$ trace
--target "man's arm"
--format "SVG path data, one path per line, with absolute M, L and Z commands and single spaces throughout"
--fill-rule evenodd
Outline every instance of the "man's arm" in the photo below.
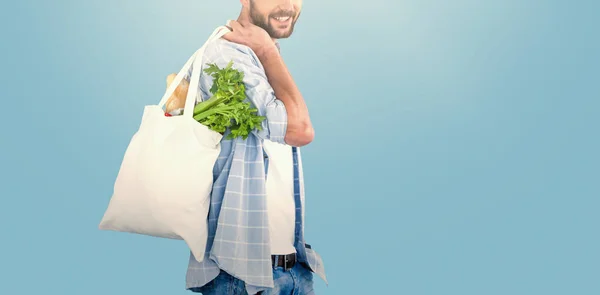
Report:
M 285 142 L 294 146 L 303 146 L 309 144 L 314 138 L 314 130 L 309 116 L 308 109 L 302 96 L 276 47 L 274 46 L 260 52 L 256 52 L 258 58 L 263 66 L 269 82 L 275 93 L 275 96 L 284 103 L 287 113 L 288 126 L 285 136 Z
M 287 130 L 285 134 L 285 142 L 291 145 L 300 146 L 309 144 L 314 139 L 314 132 L 304 100 L 285 65 L 274 42 L 266 31 L 259 27 L 250 23 L 248 18 L 240 16 L 240 22 L 234 21 L 228 22 L 231 32 L 224 35 L 223 38 L 234 43 L 242 44 L 250 48 L 258 58 L 263 67 L 269 83 L 279 101 L 283 102 L 287 111 Z
M 295 146 L 301 146 L 308 143 L 304 140 L 296 138 L 293 132 L 288 132 L 288 117 L 286 107 L 282 100 L 277 98 L 274 90 L 271 86 L 264 68 L 257 55 L 250 49 L 225 40 L 216 40 L 208 45 L 205 51 L 203 61 L 203 67 L 214 63 L 220 68 L 226 67 L 229 62 L 233 62 L 233 68 L 244 73 L 243 81 L 245 86 L 246 96 L 252 107 L 258 109 L 258 115 L 267 117 L 261 124 L 261 130 L 255 129 L 251 132 L 261 139 L 265 139 L 284 144 Z M 200 77 L 199 90 L 204 100 L 210 97 L 209 90 L 213 83 L 213 77 L 203 72 Z

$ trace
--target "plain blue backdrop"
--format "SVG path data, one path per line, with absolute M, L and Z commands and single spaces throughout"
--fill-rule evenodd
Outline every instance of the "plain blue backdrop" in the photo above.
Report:
M 303 148 L 307 203 L 306 238 L 323 257 L 330 285 L 315 277 L 317 294 L 497 295 L 600 295 L 599 179 L 600 20 L 598 1 L 562 1 L 388 0 L 352 1 L 307 0 L 292 38 L 281 41 L 284 58 L 307 102 L 316 131 L 316 141 Z M 0 180 L 0 294 L 115 295 L 139 295 L 192 294 L 184 289 L 189 252 L 183 242 L 101 231 L 97 227 L 109 201 L 118 169 L 128 142 L 139 125 L 144 105 L 158 103 L 165 90 L 165 76 L 178 70 L 216 27 L 239 15 L 239 1 L 75 0 L 35 1 L 4 1 L 0 10 L 2 126 Z

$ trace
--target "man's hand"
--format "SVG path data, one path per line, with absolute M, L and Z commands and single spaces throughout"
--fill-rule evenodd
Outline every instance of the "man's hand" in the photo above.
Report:
M 273 49 L 277 50 L 276 45 L 267 32 L 263 29 L 245 20 L 241 19 L 239 22 L 232 20 L 228 22 L 228 26 L 232 32 L 227 33 L 222 37 L 229 41 L 247 46 L 252 49 L 259 58 L 260 58 L 266 53 Z
M 299 147 L 309 144 L 314 139 L 314 130 L 311 123 L 306 104 L 303 98 L 291 76 L 274 42 L 265 30 L 251 23 L 248 18 L 249 12 L 242 13 L 237 21 L 229 21 L 228 26 L 232 32 L 227 33 L 222 37 L 229 41 L 247 46 L 254 51 L 264 68 L 268 81 L 272 87 L 277 98 L 284 103 L 287 114 L 287 127 L 284 142 L 288 145 Z

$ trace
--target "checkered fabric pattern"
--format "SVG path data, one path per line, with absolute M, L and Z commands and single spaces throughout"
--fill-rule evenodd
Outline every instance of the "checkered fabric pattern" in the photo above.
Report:
M 202 286 L 214 279 L 222 269 L 245 282 L 249 294 L 255 294 L 262 290 L 273 286 L 270 244 L 266 200 L 266 161 L 262 143 L 265 139 L 280 143 L 285 143 L 284 138 L 287 126 L 287 114 L 284 104 L 276 98 L 260 61 L 250 48 L 220 38 L 208 44 L 203 57 L 203 69 L 209 63 L 215 63 L 223 69 L 231 60 L 234 68 L 243 71 L 247 97 L 252 106 L 258 109 L 258 114 L 265 117 L 261 131 L 256 130 L 246 138 L 226 139 L 229 129 L 224 135 L 221 145 L 221 153 L 213 169 L 214 179 L 208 220 L 209 234 L 205 257 L 202 262 L 198 262 L 191 252 L 186 279 L 186 289 Z M 304 187 L 301 156 L 299 147 L 292 147 L 294 166 L 294 194 L 296 209 L 295 245 L 298 262 L 305 263 L 327 283 L 322 258 L 304 240 Z M 209 90 L 212 85 L 212 77 L 202 72 L 200 79 L 198 101 L 208 99 L 211 95 Z M 190 79 L 192 68 L 185 79 Z

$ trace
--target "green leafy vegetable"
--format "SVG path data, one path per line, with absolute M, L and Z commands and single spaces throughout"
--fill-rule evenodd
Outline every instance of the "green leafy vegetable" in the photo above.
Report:
M 253 129 L 262 130 L 261 124 L 265 117 L 257 115 L 257 109 L 251 107 L 250 103 L 246 101 L 245 86 L 243 82 L 244 73 L 232 68 L 233 62 L 229 62 L 225 68 L 221 69 L 215 64 L 208 64 L 208 67 L 203 71 L 213 77 L 213 84 L 210 91 L 213 95 L 208 99 L 197 104 L 194 108 L 193 116 L 195 120 L 217 132 L 224 133 L 228 127 L 231 131 L 227 138 L 232 139 L 240 136 L 245 140 Z

